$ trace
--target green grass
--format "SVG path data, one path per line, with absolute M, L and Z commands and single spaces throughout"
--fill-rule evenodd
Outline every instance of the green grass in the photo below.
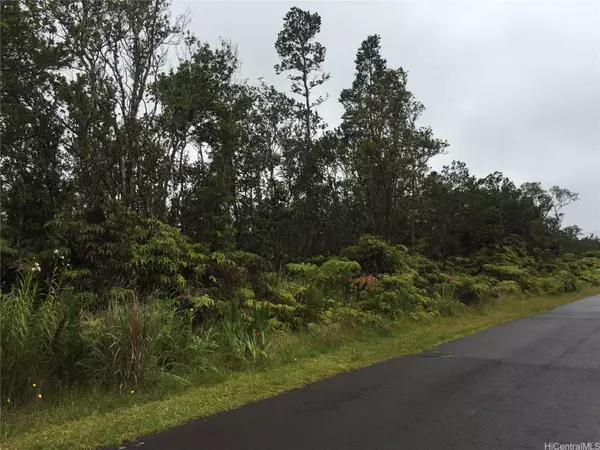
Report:
M 581 298 L 600 293 L 600 287 L 577 293 L 524 299 L 506 298 L 492 302 L 483 307 L 471 308 L 459 315 L 432 319 L 421 322 L 399 321 L 391 331 L 384 334 L 372 332 L 353 332 L 324 334 L 317 338 L 308 334 L 283 334 L 274 338 L 270 348 L 271 358 L 258 368 L 247 368 L 241 372 L 221 372 L 212 377 L 202 376 L 203 384 L 191 386 L 173 379 L 173 385 L 163 384 L 161 390 L 150 393 L 135 393 L 124 396 L 104 395 L 100 392 L 69 392 L 57 405 L 44 409 L 4 413 L 2 420 L 2 439 L 0 446 L 3 450 L 30 449 L 91 449 L 135 438 L 140 435 L 160 431 L 198 417 L 237 407 L 249 402 L 266 398 L 342 372 L 362 367 L 394 357 L 420 352 L 434 346 L 517 318 L 526 317 Z

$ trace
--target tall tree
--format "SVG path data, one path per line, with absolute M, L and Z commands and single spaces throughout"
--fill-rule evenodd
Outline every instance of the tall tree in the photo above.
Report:
M 562 223 L 565 214 L 561 212 L 566 206 L 579 200 L 579 194 L 571 191 L 569 189 L 561 188 L 555 185 L 548 191 L 552 198 L 552 208 L 553 218 L 556 225 L 558 228 Z
M 291 88 L 293 93 L 303 96 L 304 105 L 302 113 L 304 120 L 305 143 L 310 146 L 315 132 L 315 128 L 319 126 L 319 117 L 310 113 L 325 100 L 319 96 L 316 100 L 312 100 L 312 91 L 330 78 L 329 74 L 323 72 L 322 68 L 325 58 L 326 50 L 324 46 L 315 40 L 316 36 L 320 31 L 321 25 L 321 18 L 318 13 L 312 13 L 293 6 L 285 16 L 283 28 L 280 32 L 276 41 L 275 47 L 281 59 L 280 63 L 275 65 L 276 72 L 280 74 L 284 72 L 291 71 L 288 77 L 292 83 Z
M 295 161 L 294 183 L 291 190 L 295 203 L 295 219 L 300 226 L 295 237 L 297 256 L 306 257 L 312 253 L 322 251 L 325 247 L 325 230 L 327 225 L 324 221 L 323 207 L 325 203 L 328 187 L 325 182 L 326 174 L 325 165 L 329 151 L 317 137 L 327 127 L 320 117 L 316 108 L 324 102 L 323 97 L 314 95 L 314 90 L 329 79 L 329 74 L 322 72 L 326 51 L 324 46 L 315 39 L 321 28 L 321 18 L 318 14 L 303 10 L 293 6 L 284 18 L 284 23 L 276 41 L 275 47 L 281 60 L 275 67 L 277 73 L 290 72 L 291 88 L 292 92 L 302 97 L 302 102 L 297 111 L 302 120 L 302 139 L 288 142 L 287 154 L 290 155 L 289 162 Z
M 70 56 L 56 36 L 52 1 L 29 1 L 9 0 L 0 3 L 0 53 L 1 57 L 0 90 L 0 143 L 1 147 L 0 164 L 0 187 L 2 235 L 9 234 L 19 251 L 39 251 L 45 242 L 43 225 L 53 217 L 68 191 L 69 180 L 66 172 L 68 168 L 62 145 L 64 129 L 60 116 L 64 106 L 57 95 L 65 81 L 59 72 L 68 67 Z
M 158 147 L 151 145 L 152 125 L 156 111 L 156 104 L 148 103 L 148 87 L 164 65 L 168 46 L 178 43 L 185 25 L 182 18 L 172 21 L 170 15 L 170 4 L 168 0 L 112 1 L 107 2 L 96 0 L 77 2 L 62 0 L 58 2 L 56 18 L 61 36 L 74 59 L 72 67 L 76 73 L 63 95 L 69 106 L 69 113 L 65 122 L 69 130 L 68 150 L 76 161 L 74 175 L 79 190 L 84 193 L 88 205 L 99 205 L 112 201 L 148 214 L 156 213 L 153 200 L 161 195 L 156 191 L 159 164 L 164 156 Z M 98 183 L 86 183 L 91 174 Z
M 262 81 L 253 91 L 253 106 L 247 130 L 248 135 L 247 146 L 243 149 L 238 167 L 240 182 L 245 188 L 238 197 L 240 213 L 236 225 L 240 234 L 247 230 L 246 237 L 239 241 L 243 248 L 273 257 L 276 267 L 280 266 L 283 259 L 287 259 L 290 251 L 285 238 L 292 226 L 290 209 L 296 162 L 293 155 L 289 151 L 290 147 L 289 143 L 297 139 L 298 125 L 298 103 Z M 252 225 L 250 227 L 241 225 L 241 220 Z
M 161 121 L 163 128 L 168 131 L 163 138 L 163 145 L 169 149 L 168 155 L 169 191 L 162 194 L 170 201 L 169 220 L 195 239 L 220 247 L 233 244 L 233 222 L 235 213 L 238 176 L 236 164 L 239 159 L 239 153 L 245 141 L 244 128 L 250 109 L 251 97 L 246 86 L 235 83 L 233 79 L 239 65 L 236 48 L 224 40 L 221 46 L 215 49 L 191 39 L 189 43 L 190 57 L 180 63 L 178 68 L 160 76 L 153 89 L 154 95 L 162 110 Z
M 347 160 L 349 166 L 347 173 L 352 177 L 356 196 L 361 199 L 362 206 L 367 212 L 366 230 L 384 237 L 414 244 L 420 192 L 430 158 L 444 151 L 447 143 L 434 138 L 431 129 L 418 127 L 416 122 L 425 109 L 406 88 L 407 76 L 402 69 L 389 69 L 385 60 L 380 53 L 380 39 L 378 35 L 373 35 L 364 40 L 357 53 L 355 79 L 351 88 L 343 90 L 340 95 L 340 100 L 345 110 L 341 127 L 348 153 Z

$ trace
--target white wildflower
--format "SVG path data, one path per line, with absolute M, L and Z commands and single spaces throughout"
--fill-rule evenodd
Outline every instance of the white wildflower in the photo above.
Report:
M 55 249 L 53 253 L 56 255 L 58 255 L 59 251 L 58 249 Z

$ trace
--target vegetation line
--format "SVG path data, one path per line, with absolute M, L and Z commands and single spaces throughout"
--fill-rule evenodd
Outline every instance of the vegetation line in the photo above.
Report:
M 184 423 L 190 419 L 237 407 L 249 402 L 266 398 L 342 372 L 367 366 L 393 357 L 421 352 L 436 345 L 521 317 L 525 317 L 545 311 L 559 305 L 600 293 L 600 287 L 577 293 L 541 297 L 524 300 L 506 298 L 484 308 L 475 308 L 459 316 L 433 319 L 424 323 L 398 322 L 389 335 L 348 342 L 340 347 L 319 355 L 265 370 L 250 370 L 233 375 L 226 380 L 209 386 L 192 387 L 182 393 L 159 400 L 86 416 L 66 422 L 39 424 L 26 433 L 4 440 L 1 445 L 4 450 L 31 449 L 65 450 L 76 449 L 90 449 L 118 443 Z
M 499 172 L 475 177 L 461 161 L 433 172 L 430 161 L 447 152 L 449 144 L 420 122 L 424 107 L 409 90 L 407 70 L 387 62 L 380 35 L 365 36 L 356 53 L 353 80 L 338 95 L 343 114 L 338 127 L 328 127 L 319 113 L 331 74 L 324 72 L 328 51 L 319 41 L 321 15 L 292 6 L 273 41 L 279 61 L 274 71 L 288 80 L 292 92 L 282 92 L 261 80 L 240 80 L 238 51 L 229 40 L 211 47 L 186 30 L 187 17 L 172 17 L 170 0 L 54 1 L 2 0 L 0 4 L 1 77 L 0 142 L 0 427 L 3 448 L 87 448 L 133 436 L 279 392 L 334 373 L 425 348 L 435 343 L 566 301 L 600 285 L 600 239 L 563 224 L 565 210 L 579 195 L 559 186 L 546 188 L 536 181 L 517 185 Z

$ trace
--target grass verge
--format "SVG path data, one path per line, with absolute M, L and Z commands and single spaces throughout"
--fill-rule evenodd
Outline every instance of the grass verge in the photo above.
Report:
M 384 336 L 372 334 L 359 337 L 329 351 L 310 341 L 309 336 L 296 336 L 279 350 L 287 356 L 281 360 L 290 362 L 231 374 L 223 380 L 206 385 L 189 387 L 174 394 L 155 397 L 136 398 L 132 396 L 125 399 L 106 398 L 104 402 L 89 405 L 85 398 L 76 399 L 70 404 L 24 415 L 4 417 L 11 430 L 0 442 L 1 450 L 43 449 L 47 450 L 92 449 L 134 439 L 138 436 L 160 431 L 198 417 L 237 407 L 249 402 L 266 398 L 342 372 L 362 367 L 394 357 L 417 353 L 442 343 L 483 330 L 492 326 L 545 311 L 557 306 L 600 293 L 600 287 L 577 293 L 522 299 L 502 298 L 484 307 L 472 308 L 457 316 L 437 318 L 418 323 L 406 321 L 399 321 L 392 331 Z

